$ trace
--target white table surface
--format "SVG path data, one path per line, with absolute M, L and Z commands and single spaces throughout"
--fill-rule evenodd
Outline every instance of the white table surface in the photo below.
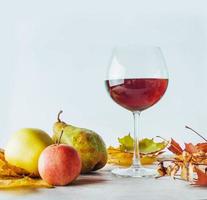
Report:
M 168 177 L 157 179 L 152 178 L 148 179 L 132 178 L 127 178 L 117 177 L 111 174 L 108 166 L 103 169 L 93 174 L 80 176 L 73 185 L 62 187 L 57 187 L 53 189 L 29 189 L 3 190 L 0 191 L 0 200 L 9 200 L 13 199 L 18 200 L 22 200 L 26 199 L 33 200 L 65 200 L 63 199 L 72 200 L 117 200 L 129 200 L 133 199 L 146 200 L 160 200 L 164 199 L 169 200 L 207 200 L 207 187 L 205 188 L 192 186 L 185 182 L 177 180 L 173 180 Z

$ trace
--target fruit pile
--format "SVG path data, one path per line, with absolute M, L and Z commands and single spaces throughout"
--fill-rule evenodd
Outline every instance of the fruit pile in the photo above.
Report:
M 60 115 L 63 111 L 59 111 L 57 122 L 53 125 L 53 136 L 52 138 L 45 132 L 39 129 L 27 128 L 22 129 L 13 134 L 4 151 L 0 151 L 0 188 L 8 188 L 25 186 L 42 187 L 48 187 L 68 185 L 78 177 L 80 173 L 86 173 L 97 170 L 105 166 L 107 162 L 107 152 L 105 144 L 101 137 L 96 133 L 90 130 L 72 126 L 60 120 Z

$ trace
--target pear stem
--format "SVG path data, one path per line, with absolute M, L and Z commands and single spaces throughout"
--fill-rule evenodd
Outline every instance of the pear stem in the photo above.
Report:
M 59 145 L 64 131 L 64 127 L 61 131 L 60 136 L 58 140 L 57 145 Z
M 57 121 L 60 122 L 61 122 L 60 116 L 63 112 L 64 111 L 60 110 L 57 116 Z
M 184 127 L 192 131 L 202 138 L 204 140 L 207 142 L 207 139 L 203 136 L 193 129 L 187 126 Z

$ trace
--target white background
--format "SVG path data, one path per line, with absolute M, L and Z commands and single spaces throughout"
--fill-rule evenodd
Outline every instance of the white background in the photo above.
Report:
M 63 118 L 69 123 L 94 130 L 101 134 L 108 145 L 116 143 L 116 138 L 131 131 L 132 123 L 132 117 L 130 113 L 117 105 L 109 98 L 104 86 L 105 73 L 112 48 L 116 45 L 134 43 L 146 43 L 161 46 L 167 62 L 170 75 L 170 80 L 167 93 L 159 103 L 142 114 L 142 137 L 152 137 L 160 135 L 166 138 L 172 137 L 182 141 L 202 141 L 197 136 L 184 129 L 185 124 L 191 126 L 207 137 L 207 37 L 207 1 L 169 0 L 144 0 L 125 1 L 117 0 L 75 0 L 63 0 L 6 1 L 0 0 L 0 7 L 0 89 L 1 93 L 0 100 L 0 145 L 3 147 L 12 133 L 22 127 L 38 127 L 51 134 L 56 115 L 60 108 L 64 110 Z

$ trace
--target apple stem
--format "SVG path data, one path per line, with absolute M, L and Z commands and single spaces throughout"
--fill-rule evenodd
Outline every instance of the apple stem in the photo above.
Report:
M 61 131 L 60 136 L 58 140 L 57 145 L 59 145 L 64 131 L 64 127 Z
M 61 122 L 60 116 L 63 112 L 64 111 L 60 110 L 57 116 L 57 121 L 60 122 Z

